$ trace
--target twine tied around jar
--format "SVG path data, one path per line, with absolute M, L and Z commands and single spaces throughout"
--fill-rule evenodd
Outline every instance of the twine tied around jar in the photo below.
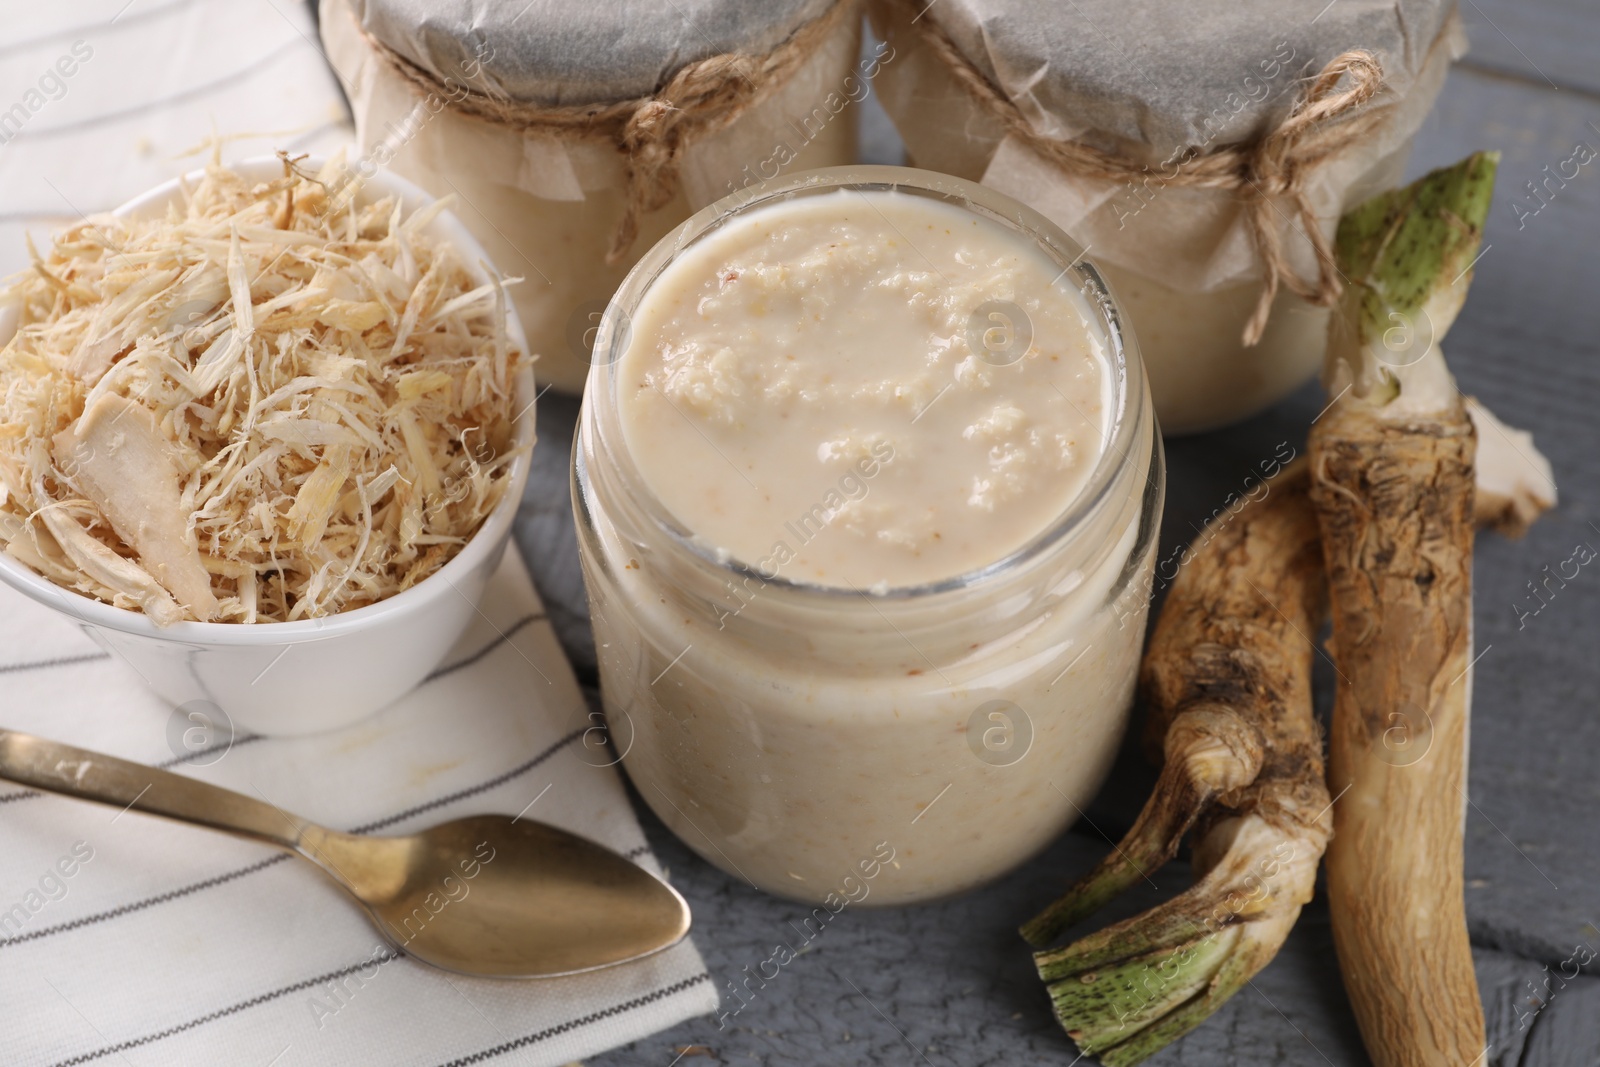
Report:
M 1242 335 L 1245 347 L 1260 341 L 1281 284 L 1313 305 L 1332 306 L 1344 290 L 1331 248 L 1308 197 L 1305 182 L 1315 167 L 1361 138 L 1384 116 L 1381 107 L 1358 111 L 1384 87 L 1384 75 L 1377 57 L 1365 50 L 1349 50 L 1333 58 L 1319 71 L 1281 124 L 1254 141 L 1202 150 L 1189 145 L 1168 161 L 1176 163 L 1175 174 L 1160 174 L 1160 185 L 1231 190 L 1243 198 L 1254 246 L 1263 264 L 1263 289 Z M 1151 175 L 1150 165 L 1076 140 L 1061 140 L 1039 135 L 1015 103 L 969 62 L 943 28 L 919 15 L 917 28 L 924 40 L 968 94 L 1011 136 L 1070 176 L 1113 181 L 1136 181 Z M 1279 231 L 1279 198 L 1288 201 L 1316 256 L 1318 275 L 1314 285 L 1303 280 L 1285 258 Z
M 837 0 L 827 12 L 805 23 L 765 55 L 721 53 L 684 64 L 654 94 L 601 104 L 547 106 L 519 101 L 439 76 L 386 46 L 357 23 L 358 32 L 391 67 L 425 95 L 443 96 L 452 109 L 520 132 L 610 141 L 624 155 L 627 179 L 624 204 L 605 257 L 608 264 L 620 262 L 636 240 L 641 215 L 662 208 L 678 193 L 681 156 L 689 142 L 724 128 L 784 84 L 811 57 L 846 18 L 860 18 L 857 0 Z

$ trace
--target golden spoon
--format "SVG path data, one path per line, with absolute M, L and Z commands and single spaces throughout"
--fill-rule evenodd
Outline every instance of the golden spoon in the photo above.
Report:
M 501 815 L 480 815 L 453 820 L 405 837 L 359 836 L 326 829 L 253 798 L 183 776 L 14 731 L 0 730 L 0 778 L 42 790 L 170 818 L 274 845 L 316 863 L 360 904 L 384 937 L 409 956 L 452 972 L 495 977 L 552 977 L 627 962 L 670 947 L 688 934 L 689 906 L 673 888 L 616 853 L 571 833 L 537 822 Z

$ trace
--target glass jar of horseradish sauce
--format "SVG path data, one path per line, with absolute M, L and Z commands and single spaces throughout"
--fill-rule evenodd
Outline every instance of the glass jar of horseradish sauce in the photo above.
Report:
M 1040 850 L 1087 806 L 1112 764 L 1133 698 L 1164 479 L 1160 442 L 1137 350 L 1096 271 L 1062 232 L 1031 209 L 968 181 L 908 168 L 854 167 L 815 171 L 740 192 L 698 213 L 655 246 L 628 275 L 601 323 L 575 447 L 573 491 L 608 725 L 629 776 L 661 819 L 705 859 L 759 888 L 837 909 L 847 902 L 900 903 L 951 895 L 999 876 Z

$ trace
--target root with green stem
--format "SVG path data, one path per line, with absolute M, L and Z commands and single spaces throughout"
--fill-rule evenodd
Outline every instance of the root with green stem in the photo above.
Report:
M 1471 565 L 1476 443 L 1474 424 L 1438 347 L 1464 301 L 1492 192 L 1497 156 L 1482 153 L 1362 205 L 1344 218 L 1336 240 L 1341 267 L 1353 281 L 1331 334 L 1326 385 L 1339 396 L 1311 434 L 1312 500 L 1317 510 L 1331 595 L 1334 653 L 1340 672 L 1330 736 L 1330 786 L 1346 794 L 1336 813 L 1337 832 L 1326 866 L 1332 930 L 1344 981 L 1368 1051 L 1380 1067 L 1441 1067 L 1476 1062 L 1485 1047 L 1485 1026 L 1463 911 L 1463 830 L 1472 657 Z
M 1129 835 L 1098 868 L 1022 929 L 1031 944 L 1043 945 L 1173 855 L 1183 834 L 1196 827 L 1196 885 L 1169 902 L 1061 948 L 1036 952 L 1036 963 L 1050 990 L 1057 1017 L 1082 1050 L 1115 1067 L 1138 1062 L 1201 1023 L 1274 956 L 1310 894 L 1331 827 L 1318 730 L 1312 716 L 1310 679 L 1313 650 L 1309 640 L 1327 609 L 1320 550 L 1304 465 L 1295 465 L 1267 485 L 1266 495 L 1213 522 L 1194 558 L 1178 576 L 1156 626 L 1141 674 L 1153 736 L 1163 738 L 1164 766 L 1155 791 Z

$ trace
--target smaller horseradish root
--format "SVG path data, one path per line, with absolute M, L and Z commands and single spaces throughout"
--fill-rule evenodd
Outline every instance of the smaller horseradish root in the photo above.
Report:
M 1105 862 L 1021 930 L 1028 942 L 1041 947 L 1171 857 L 1189 828 L 1197 828 L 1193 862 L 1199 881 L 1173 900 L 1064 947 L 1034 954 L 1059 1020 L 1082 1050 L 1115 1067 L 1139 1062 L 1198 1025 L 1273 958 L 1313 890 L 1315 872 L 1332 827 L 1319 732 L 1313 717 L 1310 681 L 1313 649 L 1308 641 L 1327 611 L 1321 554 L 1305 464 L 1299 462 L 1266 484 L 1268 491 L 1233 515 L 1220 515 L 1197 542 L 1203 545 L 1179 574 L 1161 613 L 1142 666 L 1141 685 L 1150 711 L 1149 736 L 1163 740 L 1164 762 L 1156 789 L 1132 830 Z

